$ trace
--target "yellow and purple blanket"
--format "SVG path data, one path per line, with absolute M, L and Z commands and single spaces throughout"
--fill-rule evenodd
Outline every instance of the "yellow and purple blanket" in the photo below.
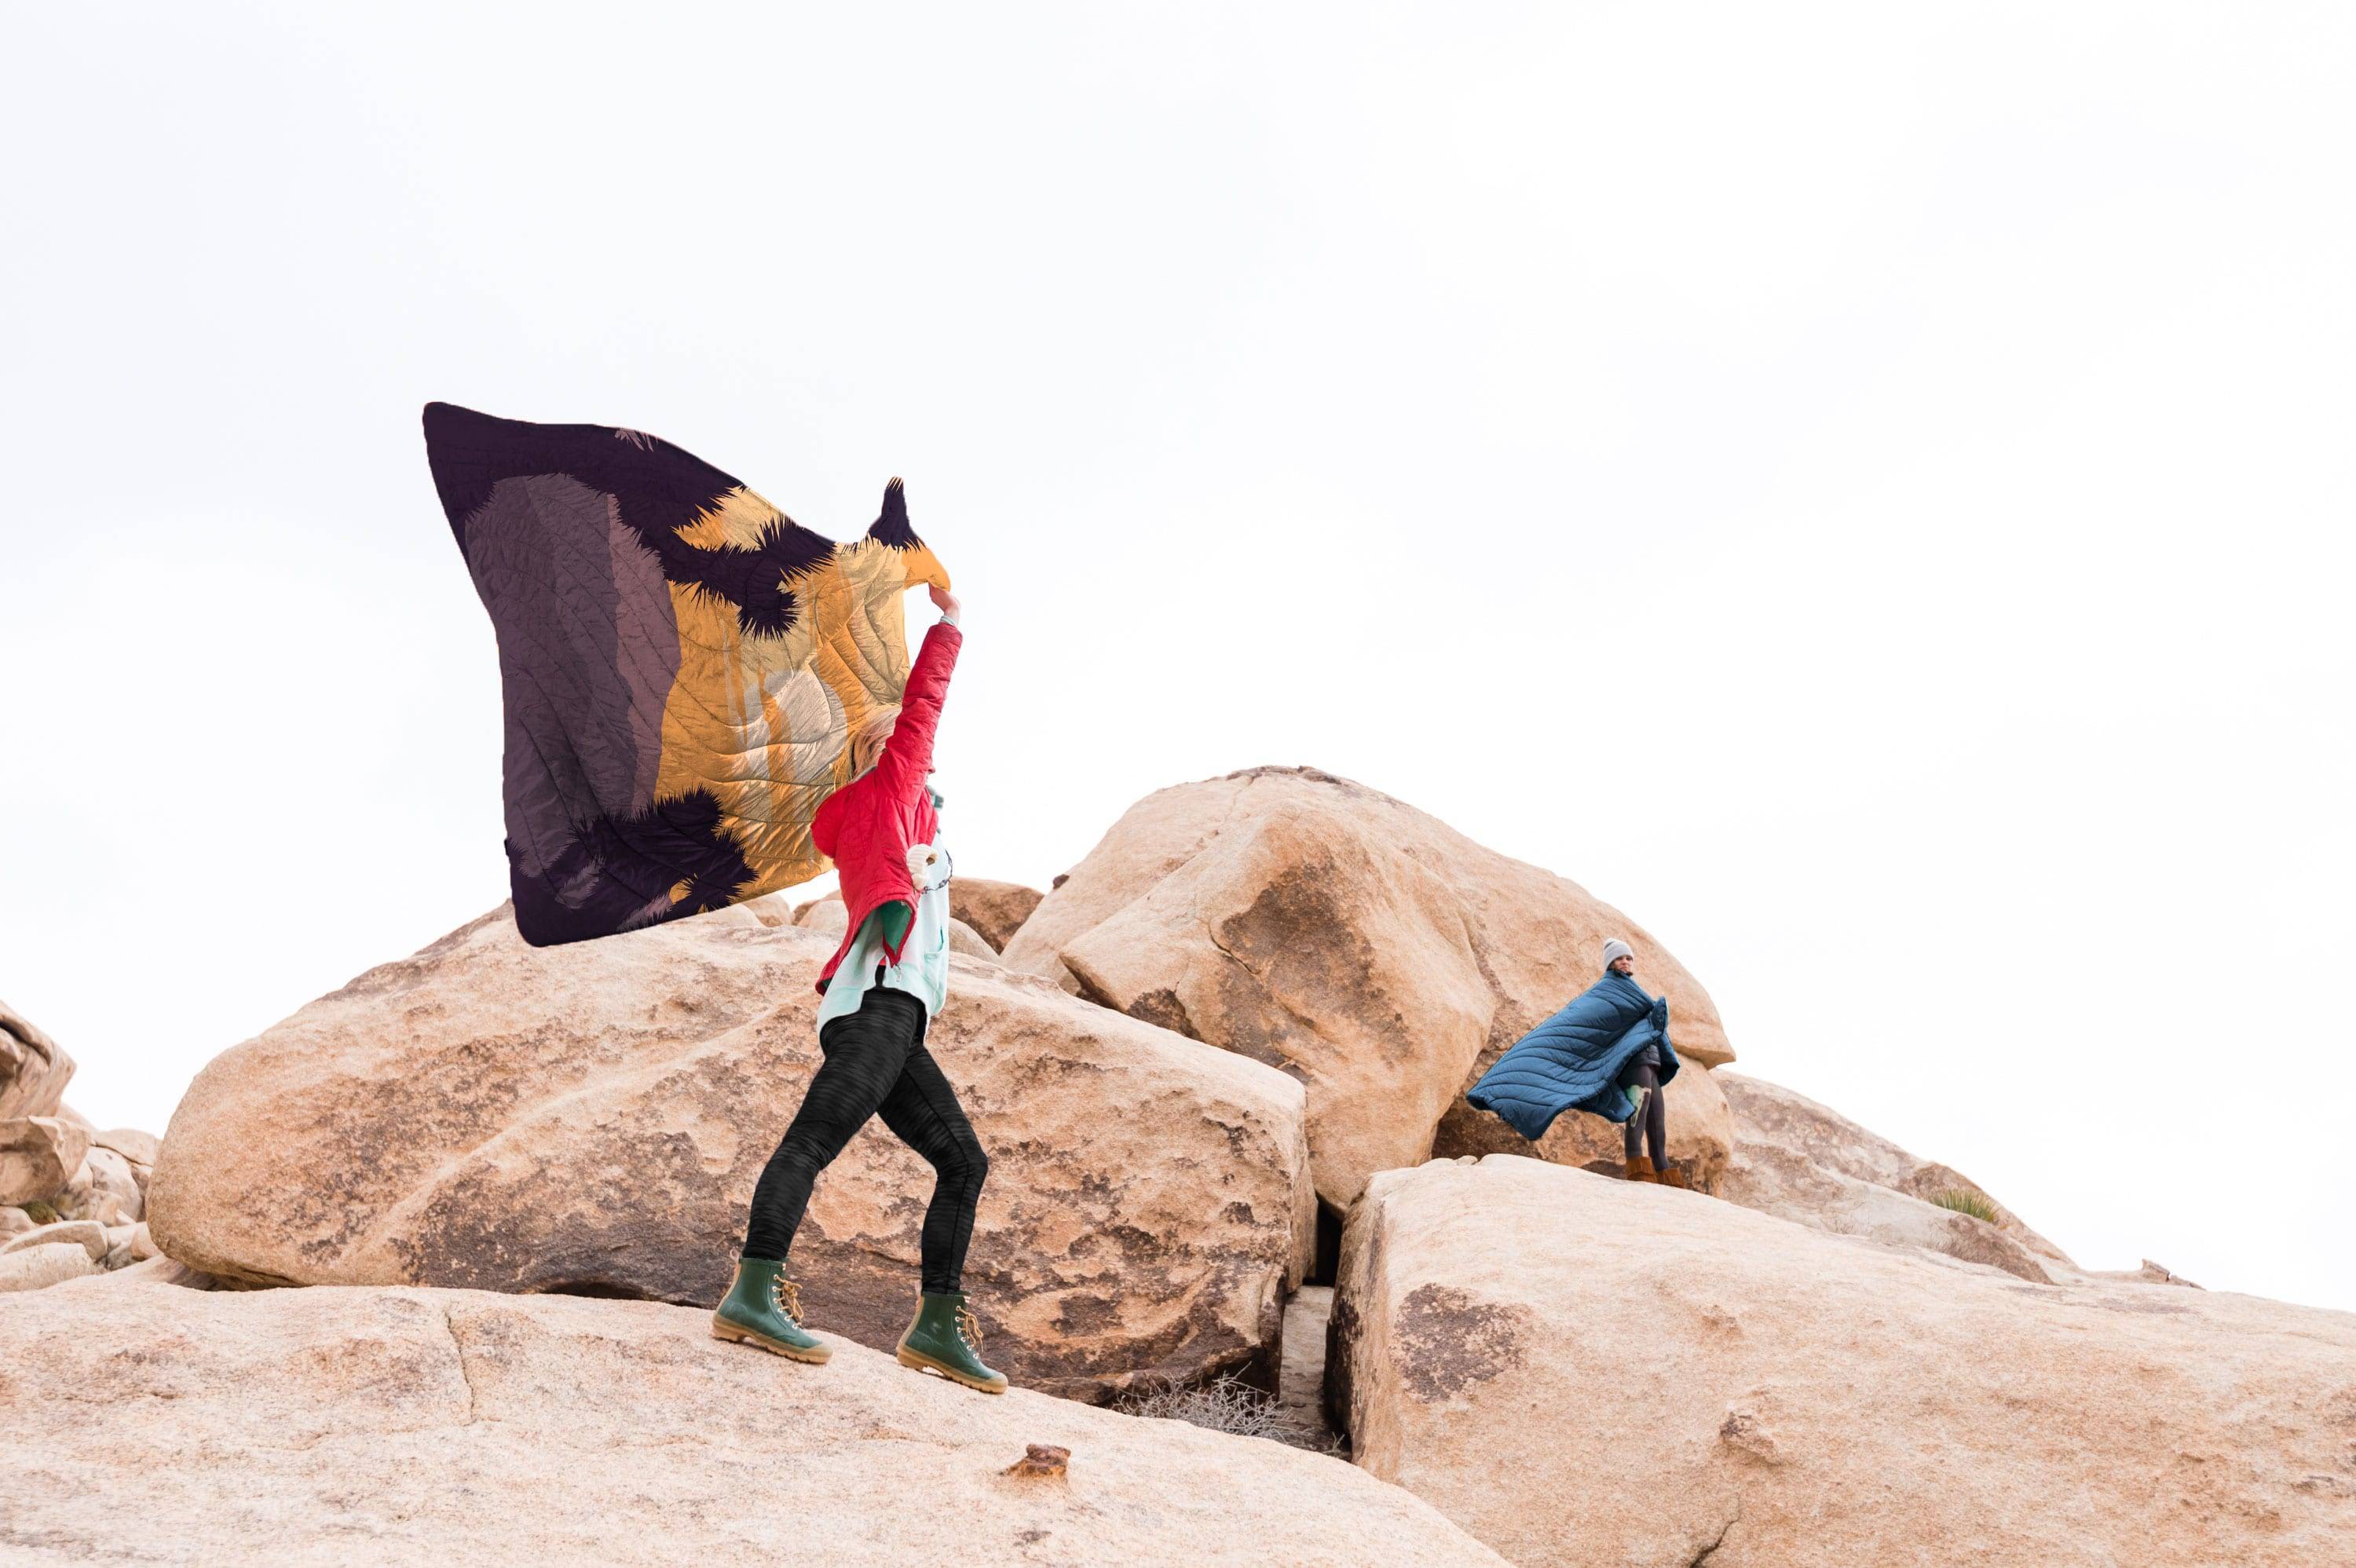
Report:
M 423 411 L 429 464 L 451 527 L 496 631 L 504 694 L 507 848 L 518 929 L 535 946 L 592 939 L 723 906 L 805 881 L 830 864 L 810 841 L 817 805 L 849 775 L 848 738 L 871 713 L 896 706 L 909 669 L 900 596 L 920 582 L 948 588 L 948 572 L 910 528 L 900 480 L 887 485 L 880 516 L 861 539 L 841 544 L 804 528 L 740 482 L 670 443 L 629 429 L 509 421 L 435 401 Z

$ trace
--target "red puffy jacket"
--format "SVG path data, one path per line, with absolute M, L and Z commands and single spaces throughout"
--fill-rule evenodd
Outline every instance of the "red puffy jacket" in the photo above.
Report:
M 822 994 L 868 917 L 878 908 L 896 901 L 905 906 L 905 918 L 898 923 L 898 939 L 885 944 L 885 962 L 897 965 L 908 932 L 913 929 L 916 891 L 906 861 L 910 846 L 933 842 L 939 824 L 926 784 L 939 714 L 962 638 L 958 626 L 943 620 L 927 630 L 904 690 L 900 712 L 877 763 L 867 773 L 836 791 L 821 804 L 811 824 L 815 846 L 836 862 L 849 920 L 841 943 L 823 968 L 815 987 Z

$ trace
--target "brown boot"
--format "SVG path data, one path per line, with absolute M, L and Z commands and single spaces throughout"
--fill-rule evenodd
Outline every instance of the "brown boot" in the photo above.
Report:
M 1650 1161 L 1640 1157 L 1625 1160 L 1625 1179 L 1632 1181 L 1652 1182 L 1657 1179 Z
M 1674 1165 L 1652 1178 L 1659 1184 L 1682 1189 L 1690 1189 L 1689 1175 L 1683 1168 Z

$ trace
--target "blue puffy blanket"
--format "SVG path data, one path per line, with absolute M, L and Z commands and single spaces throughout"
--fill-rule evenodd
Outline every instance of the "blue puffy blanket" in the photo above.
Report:
M 1680 1068 L 1667 1034 L 1667 1001 L 1654 997 L 1630 977 L 1607 970 L 1600 980 L 1509 1048 L 1467 1093 L 1468 1104 L 1501 1116 L 1523 1137 L 1537 1142 L 1564 1109 L 1584 1110 L 1616 1123 L 1625 1122 L 1635 1108 L 1633 1098 L 1619 1084 L 1623 1072 L 1648 1043 L 1657 1045 L 1661 1061 L 1656 1076 L 1665 1084 Z

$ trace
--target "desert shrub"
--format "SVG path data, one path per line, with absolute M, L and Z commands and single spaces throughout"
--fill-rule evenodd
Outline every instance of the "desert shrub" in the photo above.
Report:
M 1205 1383 L 1164 1385 L 1135 1392 L 1117 1403 L 1116 1408 L 1138 1416 L 1180 1420 L 1217 1432 L 1263 1438 L 1319 1452 L 1337 1453 L 1337 1445 L 1321 1439 L 1283 1414 L 1269 1396 L 1230 1372 Z
M 1993 1203 L 1982 1193 L 1967 1189 L 1950 1189 L 1936 1194 L 1931 1200 L 1937 1206 L 1990 1223 L 1997 1223 L 1999 1212 Z

